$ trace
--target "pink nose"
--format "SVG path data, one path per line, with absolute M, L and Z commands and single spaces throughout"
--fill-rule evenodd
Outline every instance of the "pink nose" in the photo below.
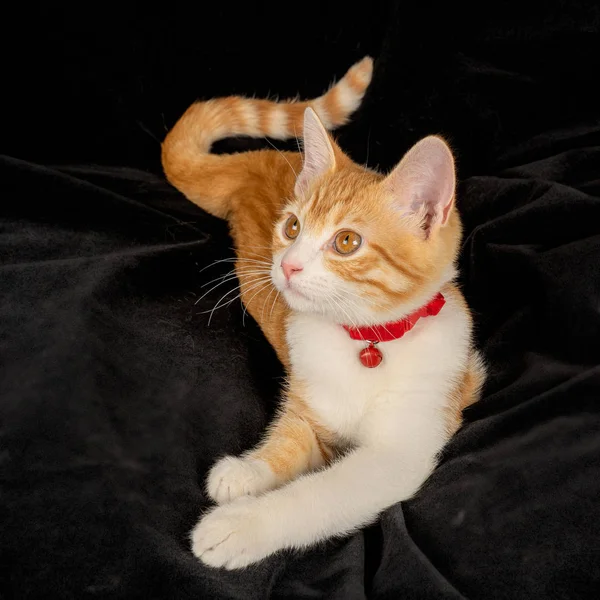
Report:
M 289 280 L 293 274 L 297 273 L 303 270 L 303 267 L 299 266 L 299 265 L 282 261 L 281 266 L 285 276 L 286 280 L 290 281 Z

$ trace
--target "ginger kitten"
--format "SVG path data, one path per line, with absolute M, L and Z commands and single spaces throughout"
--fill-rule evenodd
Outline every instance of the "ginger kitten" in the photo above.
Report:
M 209 566 L 240 569 L 284 548 L 303 548 L 326 539 L 347 534 L 375 520 L 383 510 L 414 495 L 433 470 L 440 451 L 460 425 L 462 409 L 477 399 L 485 371 L 472 343 L 472 320 L 463 296 L 453 282 L 462 230 L 455 204 L 455 169 L 452 151 L 440 137 L 429 136 L 416 144 L 387 176 L 355 164 L 326 132 L 343 124 L 358 107 L 372 77 L 372 61 L 368 57 L 353 66 L 326 94 L 312 101 L 280 103 L 234 97 L 195 103 L 188 109 L 164 140 L 162 158 L 167 179 L 192 201 L 210 213 L 228 221 L 237 253 L 236 270 L 241 285 L 242 299 L 285 365 L 288 379 L 279 413 L 259 445 L 239 457 L 224 457 L 215 464 L 208 477 L 207 492 L 219 505 L 203 516 L 192 533 L 193 553 Z M 270 150 L 224 155 L 209 154 L 213 141 L 235 135 L 264 136 L 285 139 L 301 133 L 305 145 L 301 154 Z M 256 248 L 272 248 L 268 261 L 257 258 Z

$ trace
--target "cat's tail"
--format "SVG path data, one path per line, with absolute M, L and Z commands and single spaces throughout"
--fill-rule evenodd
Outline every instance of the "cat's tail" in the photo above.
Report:
M 303 117 L 306 108 L 312 107 L 320 118 L 325 127 L 332 130 L 346 123 L 359 106 L 370 83 L 373 69 L 373 60 L 368 56 L 353 65 L 339 81 L 331 86 L 327 92 L 317 98 L 304 101 L 294 100 L 274 101 L 236 96 L 220 98 L 195 103 L 189 107 L 166 137 L 162 146 L 162 163 L 167 179 L 187 197 L 213 214 L 225 218 L 227 214 L 227 196 L 232 193 L 236 180 L 232 173 L 236 155 L 210 155 L 210 148 L 215 141 L 233 136 L 267 137 L 282 140 L 302 137 Z

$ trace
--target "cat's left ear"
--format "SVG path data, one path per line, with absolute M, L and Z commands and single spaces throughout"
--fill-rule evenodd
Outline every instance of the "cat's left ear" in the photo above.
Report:
M 335 168 L 335 155 L 332 143 L 326 130 L 313 108 L 307 108 L 304 113 L 303 136 L 304 151 L 303 156 L 303 168 L 297 178 L 295 186 L 295 194 L 300 197 L 305 195 L 314 181 Z
M 435 230 L 447 223 L 454 201 L 456 182 L 454 157 L 451 150 L 444 140 L 436 136 L 428 136 L 417 143 L 407 152 L 400 162 L 386 178 L 383 183 L 386 194 L 390 196 L 395 207 L 402 213 L 416 217 L 420 228 L 427 238 Z

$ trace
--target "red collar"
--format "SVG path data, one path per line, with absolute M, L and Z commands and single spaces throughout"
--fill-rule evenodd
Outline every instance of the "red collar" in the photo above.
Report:
M 371 327 L 351 327 L 343 324 L 343 326 L 349 334 L 352 339 L 366 341 L 374 343 L 390 341 L 401 338 L 403 335 L 412 329 L 420 318 L 437 315 L 445 304 L 445 300 L 442 294 L 438 293 L 430 302 L 401 320 Z

